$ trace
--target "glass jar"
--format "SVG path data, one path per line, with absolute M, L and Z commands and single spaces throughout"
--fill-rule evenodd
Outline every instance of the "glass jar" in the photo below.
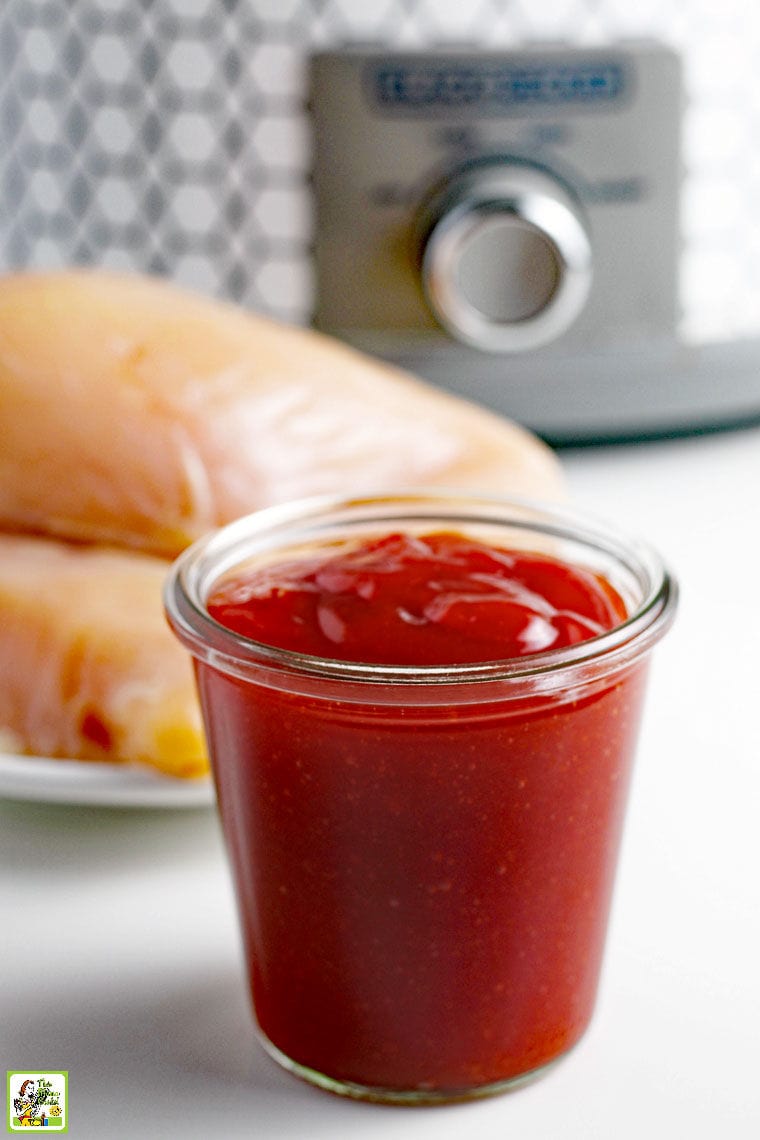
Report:
M 224 833 L 234 876 L 256 1017 L 264 1046 L 283 1066 L 319 1086 L 356 1098 L 402 1103 L 433 1103 L 482 1096 L 512 1087 L 541 1073 L 571 1048 L 587 1027 L 593 1010 L 650 651 L 670 624 L 677 600 L 674 583 L 654 550 L 573 513 L 540 505 L 450 494 L 407 493 L 347 500 L 322 499 L 274 507 L 240 520 L 190 547 L 174 566 L 165 592 L 169 623 L 193 655 Z M 455 531 L 495 546 L 548 553 L 601 575 L 623 599 L 628 616 L 614 629 L 569 647 L 499 661 L 449 666 L 389 666 L 313 657 L 255 642 L 216 623 L 205 608 L 211 590 L 231 573 L 390 533 L 424 534 L 434 530 Z

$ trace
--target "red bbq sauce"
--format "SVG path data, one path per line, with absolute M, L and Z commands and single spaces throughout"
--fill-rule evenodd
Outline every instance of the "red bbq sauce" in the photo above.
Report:
M 583 1032 L 592 1013 L 643 681 L 641 664 L 575 693 L 501 699 L 491 688 L 482 701 L 433 701 L 410 685 L 407 701 L 386 703 L 372 681 L 345 701 L 314 681 L 307 693 L 242 680 L 196 662 L 222 813 L 233 822 L 227 839 L 238 885 L 257 1019 L 266 1038 L 292 1062 L 330 1078 L 371 1088 L 455 1096 L 535 1071 L 567 1050 Z M 255 641 L 301 654 L 381 665 L 453 665 L 495 661 L 563 648 L 596 636 L 625 620 L 625 606 L 613 587 L 593 572 L 540 553 L 493 548 L 455 533 L 393 534 L 248 571 L 218 586 L 206 603 L 210 615 L 224 626 Z

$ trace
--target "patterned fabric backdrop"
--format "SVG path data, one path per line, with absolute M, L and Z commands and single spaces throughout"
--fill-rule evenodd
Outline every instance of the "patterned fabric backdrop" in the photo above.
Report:
M 203 0 L 0 0 L 0 268 L 95 264 L 165 273 L 186 284 L 288 319 L 307 320 L 311 307 L 308 119 L 304 107 L 305 63 L 311 49 L 359 40 L 416 46 L 456 41 L 510 47 L 542 37 L 592 44 L 635 35 L 654 35 L 682 51 L 686 72 L 682 301 L 684 334 L 704 340 L 760 333 L 760 75 L 760 8 L 741 0 L 508 0 Z

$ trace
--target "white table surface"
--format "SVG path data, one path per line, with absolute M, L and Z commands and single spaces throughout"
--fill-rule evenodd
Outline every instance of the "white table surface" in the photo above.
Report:
M 657 651 L 633 789 L 599 1004 L 590 1032 L 572 1054 L 543 1080 L 504 1097 L 449 1108 L 409 1109 L 356 1104 L 315 1090 L 282 1072 L 259 1050 L 249 1015 L 232 895 L 214 810 L 116 810 L 0 801 L 0 1046 L 6 1069 L 69 1070 L 72 1138 L 237 1137 L 361 1140 L 392 1134 L 398 1140 L 485 1138 L 589 1140 L 756 1140 L 760 1133 L 760 584 L 760 429 L 727 434 L 563 454 L 575 502 L 647 537 L 660 547 L 681 580 L 682 602 L 676 625 Z

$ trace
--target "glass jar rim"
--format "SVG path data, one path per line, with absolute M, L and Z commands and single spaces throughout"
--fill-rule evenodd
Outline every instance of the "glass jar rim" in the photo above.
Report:
M 620 668 L 646 653 L 671 625 L 677 602 L 677 584 L 654 547 L 584 512 L 527 498 L 468 494 L 460 491 L 414 490 L 352 497 L 316 496 L 263 508 L 204 536 L 184 551 L 172 565 L 164 590 L 165 613 L 174 632 L 195 657 L 229 674 L 246 678 L 261 667 L 307 678 L 399 686 L 472 684 L 477 682 L 538 683 L 542 689 L 551 690 L 569 684 L 568 672 L 599 677 Z M 474 664 L 426 665 L 365 664 L 309 655 L 258 642 L 233 631 L 211 617 L 204 605 L 213 585 L 260 550 L 288 552 L 307 532 L 314 542 L 327 527 L 370 524 L 405 522 L 505 527 L 542 535 L 545 539 L 570 541 L 615 559 L 640 585 L 641 599 L 626 619 L 608 631 L 568 647 Z

